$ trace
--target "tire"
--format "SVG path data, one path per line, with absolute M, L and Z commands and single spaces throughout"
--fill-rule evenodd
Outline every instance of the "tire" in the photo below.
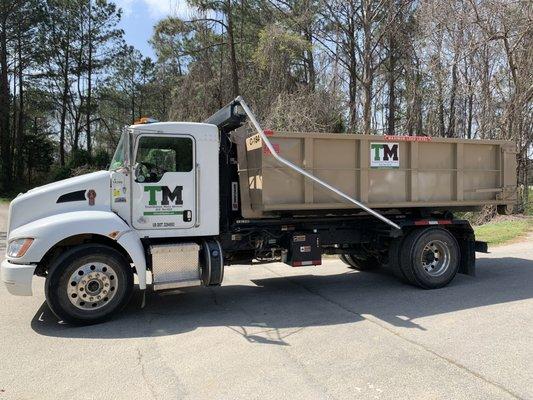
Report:
M 349 254 L 342 254 L 338 256 L 343 262 L 349 266 L 349 268 L 354 269 L 360 271 L 366 271 L 375 269 L 379 267 L 380 265 L 379 261 L 375 257 L 364 258 L 366 259 L 361 258 L 357 258 L 353 255 Z
M 70 249 L 52 263 L 49 269 L 45 285 L 46 300 L 51 310 L 59 319 L 71 324 L 80 325 L 89 325 L 104 321 L 123 308 L 130 300 L 133 288 L 133 272 L 129 263 L 120 252 L 108 246 L 97 244 L 85 244 Z
M 350 266 L 350 265 L 347 259 L 345 254 L 340 254 L 339 257 L 340 260 L 345 264 L 349 266 Z
M 401 246 L 400 253 L 399 267 L 404 278 L 411 284 L 426 289 L 434 289 L 443 287 L 453 280 L 459 269 L 460 251 L 459 245 L 453 235 L 446 230 L 439 228 L 429 228 L 411 232 L 406 238 Z

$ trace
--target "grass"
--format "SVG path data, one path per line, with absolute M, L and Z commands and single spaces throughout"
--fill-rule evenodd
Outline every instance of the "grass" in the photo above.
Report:
M 4 197 L 0 197 L 0 204 L 9 204 L 12 199 Z
M 524 235 L 533 228 L 533 219 L 531 218 L 523 219 L 515 219 L 489 223 L 474 228 L 477 240 L 488 242 L 491 245 L 499 245 Z
M 533 187 L 529 187 L 529 200 L 524 210 L 523 215 L 515 218 L 502 216 L 496 218 L 496 220 L 485 224 L 474 227 L 476 239 L 487 242 L 491 245 L 500 245 L 520 237 L 526 235 L 528 231 L 533 230 Z M 465 217 L 473 217 L 472 213 L 466 213 Z

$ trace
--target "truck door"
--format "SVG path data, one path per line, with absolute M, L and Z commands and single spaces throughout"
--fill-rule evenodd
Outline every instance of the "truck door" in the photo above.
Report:
M 193 137 L 186 135 L 168 134 L 147 134 L 138 135 L 135 146 L 134 169 L 132 188 L 132 224 L 137 229 L 186 229 L 191 228 L 195 225 L 196 217 L 196 202 L 197 186 L 195 170 L 196 161 L 195 152 L 195 142 Z

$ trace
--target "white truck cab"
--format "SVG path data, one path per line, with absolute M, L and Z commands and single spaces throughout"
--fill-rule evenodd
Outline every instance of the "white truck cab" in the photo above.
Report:
M 46 290 L 49 303 L 52 309 L 60 318 L 74 322 L 96 321 L 110 313 L 104 309 L 121 307 L 131 291 L 125 285 L 132 280 L 132 271 L 137 272 L 140 289 L 146 289 L 147 257 L 152 257 L 150 249 L 157 253 L 188 252 L 197 258 L 200 248 L 197 243 L 183 243 L 178 247 L 165 244 L 165 239 L 192 237 L 196 238 L 217 236 L 219 232 L 219 202 L 218 179 L 219 131 L 213 124 L 170 122 L 131 126 L 123 131 L 109 170 L 79 176 L 33 189 L 13 200 L 9 210 L 6 259 L 1 263 L 2 279 L 11 293 L 17 295 L 32 295 L 32 279 L 35 274 L 47 276 L 59 272 L 57 279 L 47 279 Z M 186 286 L 191 280 L 198 281 L 198 261 L 189 265 L 190 271 L 161 270 L 158 276 L 161 288 Z M 153 245 L 147 249 L 142 242 L 144 238 L 161 239 L 159 247 Z M 63 285 L 68 287 L 62 295 L 57 287 Z M 95 259 L 90 256 L 95 252 L 102 256 Z
M 162 238 L 166 237 L 213 236 L 219 234 L 218 217 L 219 210 L 218 187 L 219 172 L 218 166 L 219 136 L 217 126 L 194 123 L 154 123 L 145 125 L 135 125 L 123 133 L 110 167 L 110 194 L 111 210 L 130 224 L 140 237 Z

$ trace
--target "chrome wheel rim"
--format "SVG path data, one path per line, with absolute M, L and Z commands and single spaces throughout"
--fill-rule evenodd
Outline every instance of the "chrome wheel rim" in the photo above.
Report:
M 451 259 L 450 254 L 450 250 L 448 246 L 444 241 L 435 240 L 426 244 L 422 252 L 421 259 L 421 264 L 425 272 L 432 277 L 438 277 L 445 273 L 449 268 Z
M 67 285 L 67 294 L 70 301 L 75 307 L 84 310 L 95 310 L 104 306 L 109 303 L 116 293 L 118 284 L 118 278 L 115 270 L 107 264 L 98 262 L 85 264 L 76 269 L 74 273 L 71 275 Z

